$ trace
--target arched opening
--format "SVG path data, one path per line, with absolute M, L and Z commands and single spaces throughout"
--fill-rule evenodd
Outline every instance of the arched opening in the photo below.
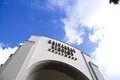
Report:
M 25 80 L 89 80 L 82 72 L 71 66 L 62 62 L 50 60 L 50 61 L 48 60 L 44 60 L 46 61 L 41 61 L 37 63 L 36 63 L 30 67 L 29 71 L 27 72 L 27 76 Z

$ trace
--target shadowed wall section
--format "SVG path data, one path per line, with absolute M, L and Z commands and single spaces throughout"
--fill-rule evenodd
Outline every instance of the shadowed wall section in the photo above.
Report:
M 30 68 L 27 73 L 28 73 L 26 79 L 24 80 L 89 80 L 84 74 L 75 68 L 69 65 L 62 62 L 56 61 L 50 60 L 52 61 L 45 60 L 47 61 L 43 61 L 36 63 L 32 66 Z

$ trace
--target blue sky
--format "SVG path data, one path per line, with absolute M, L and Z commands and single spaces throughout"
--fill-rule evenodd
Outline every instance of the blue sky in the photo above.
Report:
M 0 41 L 6 44 L 8 44 L 13 47 L 14 46 L 25 40 L 26 40 L 31 36 L 29 35 L 35 34 L 44 35 L 52 37 L 57 39 L 61 39 L 64 38 L 64 31 L 61 26 L 63 25 L 60 20 L 61 15 L 63 18 L 64 16 L 64 14 L 57 12 L 60 10 L 55 10 L 53 11 L 48 9 L 47 6 L 47 0 L 42 1 L 42 3 L 40 0 L 39 6 L 40 4 L 39 9 L 35 6 L 32 6 L 32 0 L 31 1 L 17 0 L 11 0 L 6 1 L 2 1 L 0 4 L 0 24 L 1 28 L 0 35 Z M 43 7 L 45 8 L 42 8 Z
M 1 28 L 0 35 L 0 42 L 1 42 L 8 45 L 8 46 L 12 47 L 16 46 L 20 43 L 26 40 L 31 36 L 29 35 L 35 34 L 42 35 L 50 37 L 66 42 L 65 37 L 64 25 L 61 20 L 62 18 L 66 17 L 66 15 L 64 11 L 59 9 L 59 8 L 52 9 L 52 6 L 50 9 L 49 5 L 49 1 L 47 0 L 42 0 L 44 1 L 39 0 L 33 1 L 35 0 L 7 0 L 2 0 L 0 3 L 0 24 Z M 88 34 L 90 31 L 89 32 L 86 28 L 85 31 L 86 34 L 82 36 L 85 38 L 85 39 L 81 45 L 72 44 L 76 47 L 82 50 L 88 54 L 90 54 L 92 50 L 93 51 L 96 46 L 95 44 L 90 41 L 89 42 Z
M 10 54 L 11 53 L 12 53 L 17 49 L 18 45 L 26 40 L 33 34 L 41 35 L 51 37 L 67 43 L 72 45 L 77 48 L 90 55 L 91 57 L 96 63 L 98 65 L 106 80 L 119 80 L 120 78 L 120 68 L 119 70 L 120 65 L 119 61 L 120 51 L 119 52 L 120 39 L 119 35 L 120 33 L 119 29 L 120 23 L 120 15 L 119 17 L 120 11 L 120 5 L 117 5 L 109 4 L 109 0 L 92 0 L 94 1 L 86 0 L 34 0 L 0 0 L 0 64 L 4 62 Z

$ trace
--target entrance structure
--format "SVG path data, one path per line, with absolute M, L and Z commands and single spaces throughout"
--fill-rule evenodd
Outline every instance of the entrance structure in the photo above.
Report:
M 5 64 L 1 65 L 0 70 L 0 80 L 104 80 L 104 79 L 99 70 L 97 66 L 93 63 L 88 55 L 77 49 L 67 44 L 57 40 L 50 38 L 42 36 L 32 35 L 29 40 L 24 42 L 18 49 L 14 54 L 12 54 L 6 62 Z

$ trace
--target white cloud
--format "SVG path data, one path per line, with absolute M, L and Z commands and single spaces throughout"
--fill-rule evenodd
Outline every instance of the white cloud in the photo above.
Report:
M 104 74 L 107 75 L 107 78 L 113 76 L 111 77 L 115 76 L 114 78 L 117 76 L 120 80 L 120 68 L 119 70 L 120 65 L 119 60 L 120 62 L 120 57 L 119 59 L 120 53 L 119 55 L 120 51 L 119 49 L 120 41 L 119 43 L 120 39 L 119 35 L 120 33 L 119 29 L 120 23 L 119 24 L 120 18 L 120 5 L 114 5 L 104 4 L 103 6 L 91 19 L 89 23 L 91 23 L 91 25 L 98 24 L 96 25 L 104 26 L 103 32 L 102 30 L 101 33 L 105 35 L 103 37 L 99 37 L 99 34 L 97 37 L 101 40 L 98 46 L 98 48 L 96 48 L 96 49 L 93 53 L 94 56 L 95 54 L 95 59 L 97 64 L 101 67 L 102 73 L 104 70 Z M 95 34 L 92 35 L 93 39 L 96 38 Z M 111 80 L 117 80 L 119 79 L 108 79 Z
M 56 8 L 56 5 L 58 9 L 58 7 L 66 13 L 66 17 L 64 18 L 62 18 L 62 20 L 65 26 L 64 28 L 66 35 L 65 39 L 66 39 L 67 42 L 72 43 L 77 43 L 78 45 L 82 43 L 83 42 L 83 38 L 82 37 L 84 34 L 84 26 L 86 26 L 86 21 L 87 23 L 88 18 L 90 18 L 90 17 L 94 12 L 95 14 L 95 10 L 99 7 L 99 3 L 102 1 L 91 0 L 93 1 L 88 0 L 84 1 L 86 0 L 73 0 L 75 1 L 67 0 L 58 0 L 60 1 L 56 0 L 51 0 L 51 2 L 54 8 Z
M 95 43 L 101 40 L 104 36 L 104 27 L 101 27 L 97 26 L 93 28 L 92 28 L 94 33 L 93 34 L 89 34 L 89 37 L 90 41 L 94 42 Z
M 18 47 L 11 48 L 11 47 L 4 48 L 2 47 L 6 44 L 0 43 L 0 64 L 4 64 L 6 60 L 7 60 L 10 55 L 11 54 L 12 54 L 16 51 Z
M 99 41 L 99 44 L 95 51 L 91 54 L 92 58 L 93 56 L 96 63 L 97 63 L 103 73 L 106 80 L 118 80 L 120 75 L 120 68 L 119 70 L 120 64 L 120 57 L 119 59 L 120 53 L 119 47 L 120 43 L 120 39 L 119 35 L 120 33 L 119 29 L 120 23 L 120 4 L 118 5 L 109 4 L 109 0 L 74 0 L 71 4 L 71 0 L 51 0 L 52 4 L 58 8 L 58 7 L 66 13 L 66 17 L 64 18 L 62 18 L 62 20 L 64 24 L 64 29 L 66 34 L 66 38 L 67 42 L 80 44 L 81 43 L 82 43 L 84 39 L 83 39 L 82 35 L 86 34 L 85 33 L 84 30 L 85 26 L 90 29 L 93 29 L 93 34 L 89 34 L 89 38 L 92 42 L 96 42 Z

